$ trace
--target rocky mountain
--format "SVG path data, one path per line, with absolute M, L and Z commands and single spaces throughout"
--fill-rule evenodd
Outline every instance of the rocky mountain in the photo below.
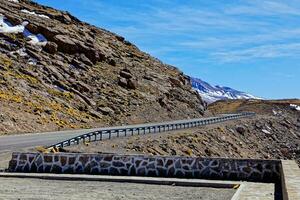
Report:
M 198 117 L 204 114 L 204 104 L 200 96 L 192 88 L 188 77 L 176 68 L 160 61 L 141 51 L 134 45 L 127 41 L 123 37 L 80 21 L 69 13 L 60 11 L 26 0 L 0 0 L 0 113 L 0 133 L 27 132 L 47 131 L 61 129 L 96 127 L 112 124 L 137 123 Z
M 208 107 L 209 112 L 213 114 L 230 113 L 243 112 L 248 111 L 263 115 L 274 115 L 279 116 L 283 114 L 281 113 L 295 114 L 295 113 L 299 115 L 300 113 L 300 100 L 298 99 L 293 99 L 271 100 L 252 99 L 244 100 L 246 99 L 242 99 L 240 100 L 223 100 L 210 104 Z
M 206 82 L 198 78 L 190 78 L 192 86 L 200 95 L 203 99 L 205 102 L 210 103 L 220 100 L 229 99 L 261 99 L 250 94 L 233 89 L 229 87 L 217 86 L 213 86 Z

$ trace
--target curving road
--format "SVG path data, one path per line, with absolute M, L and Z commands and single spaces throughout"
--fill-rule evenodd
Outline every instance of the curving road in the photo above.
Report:
M 151 123 L 143 124 L 131 125 L 112 127 L 108 127 L 89 129 L 74 130 L 64 131 L 50 132 L 42 133 L 26 134 L 18 135 L 0 136 L 0 153 L 14 151 L 16 151 L 20 149 L 24 149 L 39 146 L 47 146 L 58 143 L 67 139 L 76 137 L 80 135 L 96 131 L 115 129 L 127 129 L 146 126 L 173 124 L 178 123 L 182 123 L 201 120 L 213 119 L 217 117 L 212 117 L 208 118 L 192 119 L 174 121 L 159 123 Z M 220 117 L 225 116 L 230 116 L 228 115 L 220 115 Z M 234 113 L 230 115 L 235 115 Z M 102 138 L 106 139 L 107 137 Z

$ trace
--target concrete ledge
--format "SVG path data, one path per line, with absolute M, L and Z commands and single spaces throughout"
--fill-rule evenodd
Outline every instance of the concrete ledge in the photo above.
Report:
M 233 181 L 224 181 L 196 179 L 189 179 L 167 178 L 144 177 L 128 176 L 114 176 L 96 175 L 74 174 L 49 174 L 27 173 L 0 173 L 0 177 L 9 178 L 31 178 L 36 179 L 57 180 L 80 181 L 92 181 L 113 182 L 136 183 L 151 184 L 166 185 L 181 186 L 200 187 L 223 188 L 239 188 L 241 182 Z
M 295 161 L 286 160 L 282 160 L 281 162 L 282 164 L 281 171 L 282 189 L 283 199 L 286 200 L 300 200 L 300 169 Z
M 189 157 L 130 155 L 100 154 L 61 153 L 54 154 L 50 153 L 45 154 L 39 153 L 13 153 L 9 166 L 9 172 L 16 172 L 49 173 L 80 174 L 113 175 L 122 176 L 140 176 L 161 177 L 184 178 L 207 179 L 232 180 L 238 180 L 262 182 L 278 182 L 280 179 L 280 160 L 237 159 Z
M 237 191 L 234 195 L 231 200 L 274 200 L 275 198 L 275 184 L 269 183 L 257 183 L 243 182 Z

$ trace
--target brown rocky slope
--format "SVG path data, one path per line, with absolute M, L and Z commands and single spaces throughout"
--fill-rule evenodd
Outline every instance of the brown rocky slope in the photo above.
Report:
M 279 116 L 282 112 L 283 113 L 294 115 L 294 110 L 291 105 L 295 105 L 300 106 L 300 99 L 293 99 L 271 100 L 249 99 L 242 99 L 238 100 L 221 100 L 213 103 L 208 106 L 209 113 L 215 115 L 223 113 L 228 113 L 245 112 L 245 111 L 249 112 L 254 112 L 258 114 L 267 115 L 278 114 Z
M 47 131 L 62 129 L 95 127 L 105 125 L 114 125 L 128 123 L 137 123 L 198 117 L 204 114 L 204 104 L 198 94 L 192 90 L 188 77 L 174 67 L 167 65 L 145 53 L 119 35 L 95 27 L 80 21 L 66 12 L 63 12 L 25 0 L 14 1 L 0 0 L 0 12 L 4 17 L 4 22 L 13 27 L 19 27 L 22 23 L 26 25 L 24 33 L 16 33 L 0 32 L 0 133 L 13 133 Z M 27 34 L 35 36 L 43 36 L 45 42 L 35 43 Z
M 116 139 L 92 143 L 88 146 L 83 145 L 66 148 L 72 151 L 91 152 L 108 152 L 141 154 L 160 155 L 176 155 L 212 157 L 247 158 L 278 159 L 295 159 L 300 166 L 300 112 L 287 105 L 291 103 L 298 103 L 293 100 L 275 101 L 260 101 L 255 102 L 253 107 L 248 105 L 247 109 L 252 108 L 257 110 L 258 114 L 254 117 L 197 128 L 175 132 L 132 137 L 130 138 Z M 244 101 L 244 106 L 248 104 L 246 101 L 234 100 L 218 102 L 217 105 L 226 109 L 227 104 L 237 104 Z M 231 113 L 236 110 L 230 110 Z M 244 110 L 240 106 L 239 109 Z

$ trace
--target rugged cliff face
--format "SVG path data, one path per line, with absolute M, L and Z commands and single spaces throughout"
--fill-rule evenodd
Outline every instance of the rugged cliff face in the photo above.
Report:
M 0 69 L 0 133 L 49 131 L 58 129 L 94 127 L 111 124 L 136 123 L 198 117 L 203 115 L 204 109 L 203 102 L 197 93 L 191 87 L 189 80 L 184 74 L 174 67 L 167 65 L 143 52 L 122 37 L 108 31 L 100 29 L 80 21 L 69 14 L 25 0 L 0 0 Z

